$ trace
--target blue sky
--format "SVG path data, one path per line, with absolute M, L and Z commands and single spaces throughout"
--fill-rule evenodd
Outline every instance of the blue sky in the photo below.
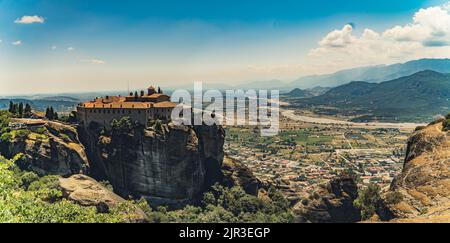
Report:
M 342 68 L 402 61 L 418 57 L 434 57 L 448 50 L 441 39 L 430 34 L 436 26 L 431 26 L 426 16 L 419 21 L 413 19 L 420 9 L 441 6 L 445 22 L 446 1 L 394 0 L 361 1 L 355 0 L 330 1 L 264 0 L 216 0 L 204 1 L 194 0 L 136 1 L 94 0 L 90 1 L 70 0 L 0 0 L 0 94 L 11 93 L 74 92 L 93 90 L 108 90 L 123 89 L 130 80 L 136 88 L 147 86 L 148 82 L 155 82 L 163 86 L 174 86 L 198 80 L 206 82 L 235 84 L 248 81 L 278 79 L 289 81 L 304 75 L 333 72 Z M 408 25 L 417 25 L 423 35 L 404 43 Z M 373 53 L 376 48 L 387 48 L 393 49 L 389 56 L 377 59 Z M 366 28 L 383 36 L 377 41 L 368 41 Z M 393 43 L 384 36 L 385 31 L 394 39 L 401 39 L 403 43 Z M 363 60 L 349 55 L 357 50 L 361 56 L 370 56 Z M 440 49 L 425 47 L 423 43 L 438 43 Z M 394 26 L 401 26 L 402 29 L 389 32 Z M 372 45 L 375 49 L 363 50 Z

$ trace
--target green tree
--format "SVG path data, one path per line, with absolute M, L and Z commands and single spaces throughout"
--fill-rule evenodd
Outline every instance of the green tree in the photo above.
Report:
M 9 104 L 9 109 L 8 110 L 10 113 L 14 113 L 14 104 L 11 100 Z
M 23 117 L 24 110 L 24 106 L 22 102 L 20 102 L 18 108 L 18 115 L 19 117 Z
M 31 104 L 26 103 L 24 110 L 24 117 L 28 118 L 31 117 L 32 113 L 32 109 L 30 105 Z
M 361 215 L 363 220 L 366 220 L 370 218 L 376 213 L 378 209 L 380 209 L 382 201 L 380 194 L 381 189 L 378 185 L 374 184 L 370 184 L 368 187 L 360 192 L 357 199 L 354 202 L 355 207 L 357 207 L 360 211 L 361 209 Z
M 134 129 L 133 122 L 132 122 L 130 117 L 122 117 L 121 119 L 117 120 L 113 120 L 111 123 L 111 129 L 113 134 L 119 135 L 123 135 L 127 134 L 132 133 L 133 129 Z
M 53 107 L 51 106 L 47 108 L 46 111 L 45 117 L 50 120 L 58 119 L 57 118 L 57 113 L 55 113 Z
M 394 205 L 399 203 L 403 200 L 403 196 L 400 192 L 394 191 L 396 192 L 391 192 L 387 193 L 386 197 L 385 202 L 390 205 Z

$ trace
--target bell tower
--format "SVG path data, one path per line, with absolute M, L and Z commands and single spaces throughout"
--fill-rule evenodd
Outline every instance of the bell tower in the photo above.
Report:
M 150 86 L 147 90 L 148 90 L 148 94 L 149 96 L 156 93 L 156 88 L 154 86 Z

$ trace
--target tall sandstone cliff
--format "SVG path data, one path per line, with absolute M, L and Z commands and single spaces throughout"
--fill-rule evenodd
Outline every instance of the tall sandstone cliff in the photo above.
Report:
M 403 199 L 398 203 L 389 206 L 389 210 L 393 213 L 396 222 L 450 222 L 450 137 L 448 132 L 443 131 L 443 126 L 442 122 L 437 122 L 415 132 L 408 141 L 407 153 L 402 173 L 395 179 L 391 186 L 391 191 L 401 193 Z
M 11 158 L 20 153 L 24 155 L 18 162 L 21 169 L 33 171 L 42 176 L 47 175 L 59 175 L 65 177 L 82 174 L 91 176 L 97 180 L 106 180 L 111 183 L 116 193 L 125 198 L 131 197 L 148 199 L 151 205 L 166 205 L 179 206 L 201 199 L 202 193 L 215 183 L 230 187 L 237 185 L 243 187 L 246 192 L 253 195 L 258 195 L 260 184 L 248 168 L 239 162 L 224 158 L 223 148 L 225 135 L 224 129 L 219 126 L 176 126 L 172 124 L 161 125 L 158 129 L 154 128 L 145 129 L 140 128 L 124 134 L 114 134 L 106 135 L 99 129 L 92 129 L 67 125 L 58 122 L 42 121 L 43 126 L 30 128 L 25 135 L 0 144 L 0 153 L 5 156 Z
M 201 126 L 197 127 L 179 126 L 168 124 L 156 129 L 136 129 L 132 132 L 125 134 L 100 135 L 98 131 L 83 128 L 79 129 L 81 139 L 86 149 L 91 166 L 92 174 L 95 178 L 99 178 L 107 180 L 111 183 L 116 193 L 124 197 L 131 196 L 138 198 L 142 197 L 148 199 L 152 205 L 164 204 L 176 206 L 195 201 L 212 183 L 223 181 L 221 169 L 223 158 L 224 131 L 222 127 L 213 127 Z

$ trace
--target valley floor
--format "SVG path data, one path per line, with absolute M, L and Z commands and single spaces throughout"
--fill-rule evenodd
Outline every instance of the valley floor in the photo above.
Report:
M 227 128 L 225 151 L 231 158 L 244 162 L 260 180 L 276 185 L 292 200 L 297 200 L 306 193 L 310 193 L 314 186 L 333 178 L 342 171 L 351 170 L 359 176 L 359 185 L 377 184 L 385 188 L 390 185 L 394 177 L 400 173 L 403 165 L 407 139 L 415 128 L 425 124 L 407 123 L 355 123 L 337 119 L 310 117 L 296 114 L 297 110 L 289 110 L 280 108 L 280 132 L 277 136 L 264 138 L 259 136 L 259 132 L 253 127 L 238 128 L 234 127 Z

